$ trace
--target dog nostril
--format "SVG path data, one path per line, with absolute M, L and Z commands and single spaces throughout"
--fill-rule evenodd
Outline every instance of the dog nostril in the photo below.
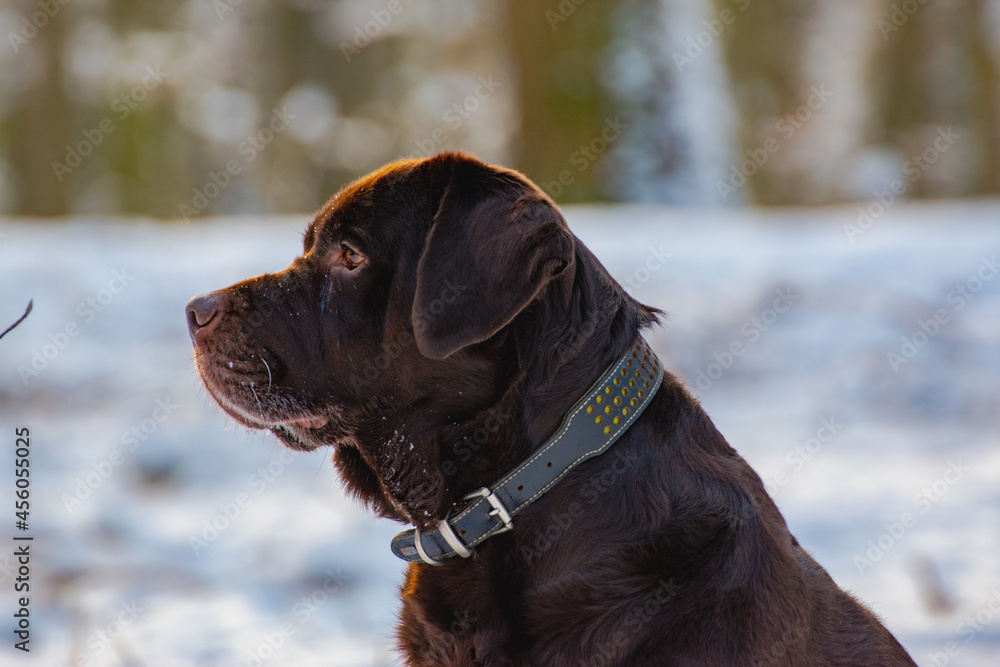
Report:
M 219 307 L 219 299 L 212 294 L 195 297 L 189 302 L 188 309 L 190 315 L 191 323 L 196 326 L 202 327 L 209 323 L 216 314 Z
M 222 305 L 222 298 L 216 293 L 193 297 L 187 305 L 187 316 L 189 331 L 192 337 L 199 331 L 220 320 L 218 314 Z

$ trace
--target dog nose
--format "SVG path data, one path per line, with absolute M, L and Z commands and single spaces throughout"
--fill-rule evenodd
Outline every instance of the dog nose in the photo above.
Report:
M 189 332 L 193 343 L 197 343 L 196 336 L 198 332 L 210 330 L 219 324 L 222 318 L 219 313 L 222 307 L 223 299 L 218 293 L 210 293 L 193 297 L 188 303 L 186 308 Z

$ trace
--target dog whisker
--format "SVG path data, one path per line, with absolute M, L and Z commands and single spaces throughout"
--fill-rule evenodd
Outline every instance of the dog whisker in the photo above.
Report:
M 270 392 L 272 385 L 272 375 L 271 370 L 266 360 L 262 356 L 260 357 L 266 368 L 268 372 L 269 383 L 268 386 L 267 393 L 271 393 Z
M 258 409 L 259 414 L 262 420 L 265 419 L 263 408 L 255 389 L 255 383 L 250 381 L 249 386 L 254 397 L 257 403 Z

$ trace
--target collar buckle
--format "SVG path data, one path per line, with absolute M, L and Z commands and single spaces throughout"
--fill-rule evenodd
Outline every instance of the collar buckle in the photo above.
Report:
M 494 509 L 487 513 L 491 516 L 499 516 L 505 526 L 494 534 L 510 531 L 514 528 L 511 515 L 507 509 L 496 495 L 487 487 L 482 487 L 481 489 L 470 493 L 465 496 L 466 501 L 479 497 L 485 498 Z

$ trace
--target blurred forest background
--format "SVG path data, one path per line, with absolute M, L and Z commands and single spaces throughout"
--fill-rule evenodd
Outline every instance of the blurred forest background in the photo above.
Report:
M 1000 0 L 559 0 L 494 2 L 385 0 L 185 0 L 3 0 L 0 14 L 0 214 L 34 216 L 135 214 L 171 218 L 218 214 L 312 211 L 348 180 L 394 158 L 460 148 L 521 170 L 561 201 L 652 201 L 692 205 L 821 204 L 877 199 L 882 192 L 921 198 L 976 196 L 1000 192 Z
M 645 202 L 684 206 L 567 206 L 570 227 L 632 295 L 671 314 L 649 339 L 766 482 L 795 535 L 840 585 L 869 603 L 923 666 L 996 667 L 1000 653 L 1000 384 L 1000 124 L 1000 0 L 0 0 L 0 330 L 34 302 L 32 314 L 0 344 L 0 435 L 30 424 L 33 438 L 33 644 L 30 656 L 0 643 L 0 665 L 259 666 L 277 631 L 295 623 L 273 665 L 371 667 L 390 666 L 402 564 L 386 548 L 399 526 L 374 518 L 346 495 L 326 452 L 294 459 L 272 438 L 236 427 L 210 402 L 193 368 L 183 304 L 191 297 L 282 266 L 299 253 L 303 220 L 346 182 L 396 158 L 460 148 L 523 171 L 559 202 Z M 13 611 L 14 554 L 0 554 L 1 607 Z M 797 457 L 830 418 L 845 426 L 836 441 Z M 338 593 L 302 621 L 295 605 L 336 583 Z M 802 299 L 786 316 L 773 309 L 776 290 Z M 249 493 L 254 500 L 237 521 L 227 508 Z M 0 478 L 14 480 L 14 458 L 0 456 Z M 146 610 L 129 625 L 120 620 L 124 604 Z M 960 464 L 960 485 L 942 476 Z M 192 544 L 214 530 L 209 550 Z M 885 213 L 876 233 L 856 238 Z M 152 416 L 171 405 L 169 422 Z

